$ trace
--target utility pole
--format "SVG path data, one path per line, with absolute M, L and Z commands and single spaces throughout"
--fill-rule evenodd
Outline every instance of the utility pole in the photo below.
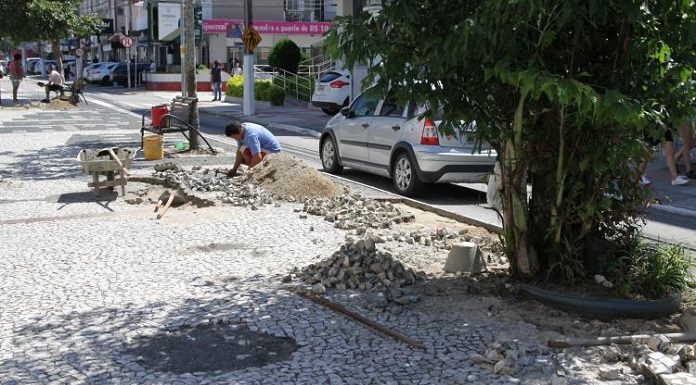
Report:
M 131 87 L 131 59 L 130 61 L 131 55 L 131 48 L 127 46 L 126 50 L 127 60 L 127 86 L 129 90 Z M 126 0 L 126 5 L 127 9 L 124 10 L 125 16 L 125 34 L 127 38 L 129 34 L 130 16 L 130 0 Z
M 181 80 L 182 84 L 181 89 L 182 93 L 182 97 L 187 97 L 186 76 L 186 66 L 187 64 L 185 59 L 186 53 L 186 45 L 185 47 L 186 39 L 186 17 L 185 4 L 187 0 L 181 0 L 180 17 L 180 56 Z
M 184 0 L 184 11 L 182 18 L 186 27 L 184 33 L 185 48 L 183 53 L 185 57 L 186 68 L 185 75 L 185 81 L 184 85 L 186 89 L 186 93 L 184 96 L 190 99 L 191 107 L 189 122 L 197 131 L 200 129 L 200 123 L 198 111 L 197 86 L 195 70 L 195 57 L 194 18 L 194 0 Z M 199 148 L 198 135 L 192 132 L 189 136 L 189 148 L 192 150 Z
M 255 114 L 254 83 L 254 51 L 245 45 L 243 64 L 243 114 L 247 116 L 253 115 Z M 251 28 L 253 23 L 252 8 L 252 0 L 245 0 L 244 7 L 244 18 L 245 30 Z

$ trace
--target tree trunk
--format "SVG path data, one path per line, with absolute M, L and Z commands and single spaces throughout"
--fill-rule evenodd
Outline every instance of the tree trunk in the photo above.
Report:
M 184 20 L 185 26 L 184 30 L 185 48 L 185 73 L 187 92 L 188 97 L 196 100 L 191 106 L 191 114 L 189 118 L 189 122 L 198 132 L 200 128 L 199 112 L 197 100 L 196 83 L 195 47 L 194 26 L 194 7 L 193 0 L 184 0 Z M 199 139 L 197 133 L 190 133 L 189 149 L 194 150 L 199 148 Z
M 60 47 L 59 40 L 55 39 L 53 39 L 52 41 L 51 39 L 52 48 L 54 55 L 56 63 L 56 70 L 65 77 L 63 70 L 62 53 Z
M 523 125 L 523 116 L 526 93 L 522 92 L 514 117 L 512 136 L 504 144 L 502 157 L 501 168 L 503 184 L 503 203 L 504 207 L 503 222 L 506 248 L 514 254 L 511 259 L 513 274 L 527 276 L 531 276 L 539 271 L 539 262 L 529 226 L 529 215 L 528 211 L 526 178 L 527 172 L 527 164 L 524 160 Z

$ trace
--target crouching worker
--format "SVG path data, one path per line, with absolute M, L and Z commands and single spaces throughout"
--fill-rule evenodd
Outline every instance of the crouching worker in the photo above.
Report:
M 48 79 L 48 83 L 44 86 L 45 88 L 46 98 L 42 101 L 46 103 L 50 101 L 49 97 L 51 91 L 59 91 L 62 93 L 64 82 L 63 76 L 57 71 L 54 68 L 52 64 L 47 65 L 47 69 L 49 73 Z
M 237 172 L 240 165 L 244 164 L 251 168 L 260 163 L 267 154 L 280 153 L 281 147 L 278 141 L 272 133 L 262 125 L 248 122 L 242 123 L 238 121 L 233 121 L 225 127 L 225 135 L 235 139 L 238 143 L 234 166 L 227 174 L 228 177 L 233 177 Z

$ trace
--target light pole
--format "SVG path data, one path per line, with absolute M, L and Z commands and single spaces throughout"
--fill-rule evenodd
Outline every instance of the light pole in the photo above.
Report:
M 243 114 L 247 116 L 254 115 L 255 111 L 254 98 L 254 54 L 252 49 L 251 49 L 245 44 L 243 63 Z M 252 0 L 245 0 L 244 7 L 244 17 L 245 31 L 252 27 L 253 22 L 252 11 Z

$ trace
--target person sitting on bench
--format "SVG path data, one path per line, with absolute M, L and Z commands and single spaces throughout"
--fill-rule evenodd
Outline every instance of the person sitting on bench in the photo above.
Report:
M 52 64 L 47 65 L 47 70 L 49 71 L 48 82 L 49 83 L 45 84 L 46 98 L 41 101 L 47 103 L 50 101 L 49 96 L 51 91 L 58 91 L 63 92 L 64 81 L 63 76 L 58 72 L 54 68 Z

